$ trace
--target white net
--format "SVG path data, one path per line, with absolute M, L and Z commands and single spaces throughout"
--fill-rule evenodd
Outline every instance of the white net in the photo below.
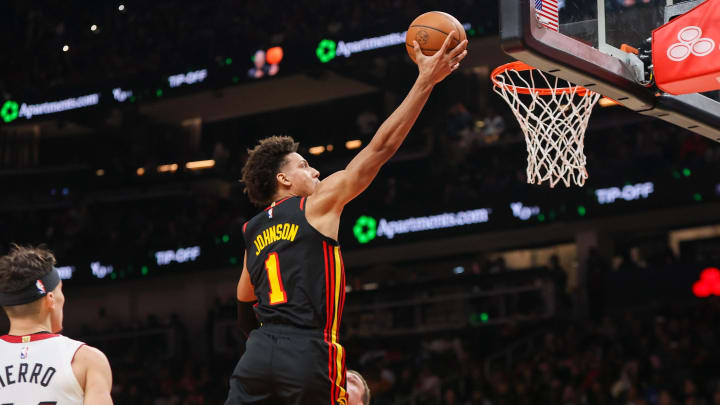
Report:
M 527 177 L 528 183 L 539 184 L 547 180 L 552 188 L 561 180 L 568 188 L 572 182 L 579 186 L 583 186 L 588 176 L 585 166 L 586 158 L 583 151 L 584 145 L 584 136 L 592 110 L 600 95 L 533 68 L 512 67 L 510 66 L 497 74 L 493 73 L 494 89 L 508 104 L 519 122 L 526 140 L 528 155 Z

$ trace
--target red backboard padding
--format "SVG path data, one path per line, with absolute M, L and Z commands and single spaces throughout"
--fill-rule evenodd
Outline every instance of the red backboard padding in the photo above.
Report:
M 652 54 L 656 84 L 663 91 L 674 95 L 704 92 L 720 89 L 720 0 L 708 0 L 687 13 L 654 30 L 652 34 Z

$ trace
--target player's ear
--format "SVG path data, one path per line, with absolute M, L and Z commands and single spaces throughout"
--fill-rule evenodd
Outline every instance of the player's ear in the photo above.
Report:
M 44 305 L 47 309 L 51 311 L 55 308 L 56 304 L 56 299 L 54 292 L 50 292 L 46 294 L 47 295 L 43 298 L 44 302 Z
M 276 179 L 278 183 L 284 186 L 288 186 L 288 187 L 292 185 L 292 183 L 289 179 L 285 173 L 281 172 L 276 174 Z

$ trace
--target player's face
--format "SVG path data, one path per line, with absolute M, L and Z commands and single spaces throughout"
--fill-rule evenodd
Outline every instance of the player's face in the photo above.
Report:
M 52 292 L 54 300 L 53 301 L 54 304 L 51 311 L 51 325 L 52 331 L 50 332 L 57 333 L 62 330 L 63 318 L 63 308 L 65 300 L 64 295 L 62 291 L 62 282 L 60 282 L 56 288 Z
M 364 394 L 364 386 L 361 380 L 354 374 L 348 373 L 347 376 L 348 405 L 363 405 L 362 399 Z
M 292 153 L 287 156 L 285 164 L 282 169 L 283 172 L 291 184 L 291 190 L 294 195 L 303 196 L 308 196 L 312 194 L 319 183 L 319 177 L 320 173 L 309 165 L 307 161 L 298 153 Z

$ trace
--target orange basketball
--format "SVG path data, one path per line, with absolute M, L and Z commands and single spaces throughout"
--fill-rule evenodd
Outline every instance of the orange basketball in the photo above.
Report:
M 448 34 L 454 29 L 457 33 L 451 41 L 449 50 L 452 49 L 467 38 L 464 28 L 456 18 L 449 14 L 437 11 L 433 11 L 422 14 L 412 21 L 406 35 L 406 49 L 411 59 L 416 63 L 413 45 L 413 40 L 418 42 L 424 55 L 430 56 L 440 49 Z

